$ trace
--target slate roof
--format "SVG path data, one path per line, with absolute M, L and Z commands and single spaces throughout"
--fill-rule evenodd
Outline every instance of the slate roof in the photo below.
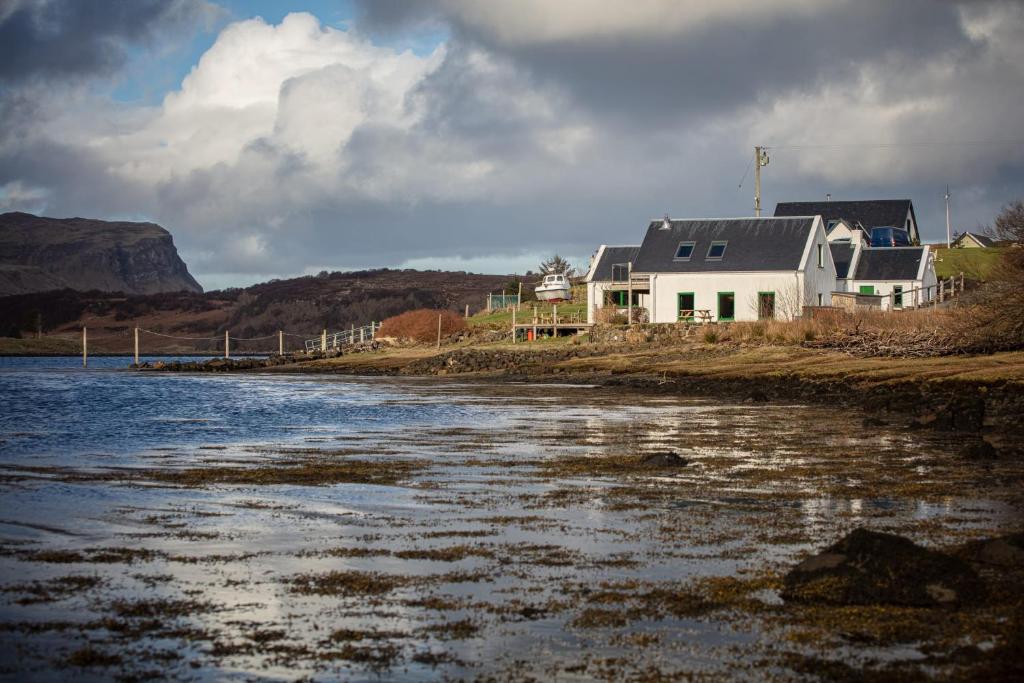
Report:
M 984 235 L 969 232 L 965 232 L 957 238 L 956 243 L 960 243 L 965 237 L 970 236 L 983 246 L 991 248 L 996 246 L 994 240 Z
M 846 219 L 852 226 L 860 223 L 869 234 L 872 228 L 882 226 L 893 226 L 905 229 L 908 211 L 913 218 L 915 226 L 917 222 L 910 199 L 894 199 L 888 200 L 839 201 L 813 202 L 783 202 L 776 205 L 775 216 L 798 216 L 821 215 L 826 223 L 830 220 Z M 916 234 L 911 238 L 918 238 Z
M 611 281 L 613 278 L 612 270 L 614 265 L 635 261 L 640 246 L 606 246 L 599 261 L 594 269 L 594 271 L 591 281 Z
M 850 266 L 856 249 L 855 245 L 845 242 L 835 242 L 829 244 L 832 257 L 836 270 L 837 278 L 843 279 L 848 276 Z
M 873 281 L 886 280 L 903 281 L 916 280 L 920 269 L 921 261 L 926 251 L 926 247 L 892 247 L 862 249 L 853 279 L 858 280 Z
M 813 215 L 804 217 L 671 220 L 668 228 L 663 227 L 664 220 L 651 221 L 633 266 L 633 273 L 682 273 L 798 270 L 814 219 Z M 719 260 L 706 260 L 708 249 L 713 241 L 724 241 L 728 242 L 723 258 Z M 679 242 L 690 241 L 695 243 L 691 259 L 685 262 L 674 258 Z

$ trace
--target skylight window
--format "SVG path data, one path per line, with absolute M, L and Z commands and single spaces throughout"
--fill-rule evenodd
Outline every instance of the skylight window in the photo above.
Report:
M 682 261 L 689 261 L 692 255 L 696 242 L 688 241 L 686 242 L 681 242 L 677 248 L 674 259 Z
M 709 248 L 706 256 L 706 260 L 721 260 L 723 257 L 726 250 L 727 241 L 713 241 Z

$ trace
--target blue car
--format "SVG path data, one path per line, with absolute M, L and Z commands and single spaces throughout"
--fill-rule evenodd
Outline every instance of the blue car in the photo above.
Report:
M 871 231 L 870 243 L 872 247 L 886 247 L 913 246 L 908 231 L 898 227 L 874 227 Z

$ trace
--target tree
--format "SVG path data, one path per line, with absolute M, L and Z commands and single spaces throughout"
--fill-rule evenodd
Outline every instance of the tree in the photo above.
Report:
M 542 262 L 539 267 L 541 275 L 556 274 L 565 274 L 570 277 L 576 276 L 576 269 L 572 267 L 568 261 L 557 254 L 549 259 Z
M 992 227 L 988 232 L 996 240 L 1012 242 L 1018 244 L 1024 244 L 1024 201 L 1018 200 L 1004 206 L 996 218 Z

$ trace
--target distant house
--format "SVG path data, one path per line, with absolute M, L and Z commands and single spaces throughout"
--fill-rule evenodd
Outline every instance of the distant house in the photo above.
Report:
M 668 218 L 651 222 L 640 247 L 600 247 L 586 279 L 589 294 L 588 323 L 595 322 L 598 309 L 612 299 L 616 305 L 624 304 L 630 290 L 633 294 L 633 304 L 646 309 L 649 322 L 666 323 L 704 318 L 720 322 L 766 319 L 791 319 L 802 314 L 805 306 L 829 306 L 836 283 L 836 271 L 823 222 L 820 216 L 675 220 Z
M 908 199 L 887 200 L 836 201 L 814 202 L 785 202 L 776 204 L 775 217 L 819 215 L 824 219 L 826 232 L 831 232 L 844 220 L 848 226 L 862 228 L 869 236 L 873 227 L 898 227 L 907 230 L 913 244 L 920 244 L 919 230 L 912 202 Z
M 991 248 L 996 246 L 995 241 L 987 236 L 975 233 L 965 232 L 953 241 L 952 248 Z

